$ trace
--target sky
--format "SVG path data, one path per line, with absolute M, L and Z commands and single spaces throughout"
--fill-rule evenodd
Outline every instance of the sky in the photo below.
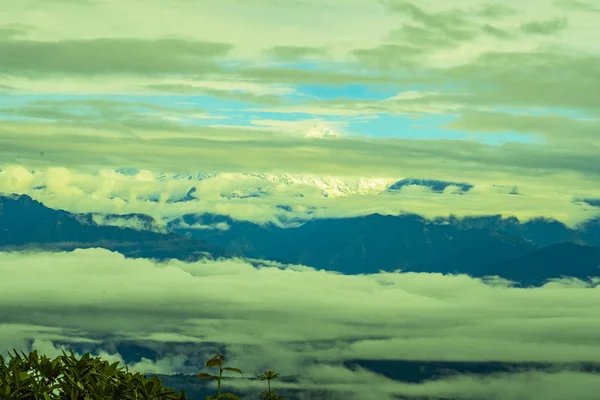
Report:
M 284 204 L 290 217 L 350 217 L 378 212 L 385 214 L 416 213 L 426 216 L 501 214 L 505 216 L 554 218 L 571 226 L 600 214 L 600 6 L 595 0 L 445 0 L 168 0 L 40 0 L 0 1 L 0 193 L 27 194 L 51 207 L 76 212 L 149 214 L 162 223 L 186 213 L 211 212 L 260 223 L 279 222 Z M 465 276 L 386 273 L 349 277 L 298 266 L 257 270 L 242 260 L 155 264 L 148 260 L 129 260 L 99 248 L 68 253 L 0 253 L 0 353 L 26 346 L 25 338 L 34 339 L 34 348 L 58 356 L 61 339 L 91 343 L 108 334 L 160 343 L 161 360 L 140 362 L 136 368 L 146 372 L 196 372 L 186 354 L 196 354 L 194 360 L 212 357 L 210 342 L 223 341 L 234 365 L 254 373 L 266 368 L 304 376 L 303 386 L 353 392 L 359 398 L 391 399 L 393 395 L 476 395 L 495 400 L 597 398 L 600 377 L 575 370 L 518 373 L 480 378 L 467 375 L 414 385 L 397 383 L 365 370 L 351 371 L 340 364 L 351 357 L 519 361 L 600 361 L 597 342 L 599 290 L 579 281 L 557 281 L 536 289 L 517 289 L 499 281 L 490 283 Z M 391 194 L 385 188 L 404 177 L 473 184 L 473 188 L 461 194 L 453 184 L 441 193 L 413 184 Z M 177 174 L 212 173 L 202 180 L 174 179 Z M 101 353 L 112 360 L 121 356 L 104 341 Z M 239 194 L 265 189 L 269 196 L 245 198 Z M 313 127 L 331 130 L 335 135 L 309 136 Z M 192 189 L 192 201 L 172 202 Z M 330 364 L 310 364 L 315 360 L 328 360 Z
M 185 206 L 220 211 L 237 218 L 262 222 L 277 219 L 275 205 L 290 199 L 280 196 L 254 202 L 242 213 L 237 200 L 174 205 L 148 204 L 139 193 L 169 191 L 156 179 L 161 173 L 222 172 L 212 186 L 249 185 L 240 173 L 278 173 L 346 179 L 361 177 L 394 181 L 408 177 L 471 183 L 475 189 L 461 197 L 426 193 L 400 193 L 393 197 L 332 198 L 323 205 L 320 196 L 308 196 L 300 206 L 320 208 L 320 216 L 351 216 L 377 211 L 384 213 L 415 212 L 428 216 L 475 213 L 515 215 L 524 220 L 537 216 L 553 217 L 571 225 L 599 214 L 599 209 L 580 199 L 600 199 L 598 185 L 600 32 L 597 28 L 598 8 L 595 2 L 580 0 L 487 2 L 478 0 L 460 1 L 357 0 L 331 1 L 226 0 L 220 2 L 173 0 L 167 8 L 159 1 L 67 0 L 27 0 L 16 2 L 3 1 L 0 19 L 0 183 L 3 192 L 27 193 L 51 205 L 77 212 L 145 212 L 161 219 L 183 213 Z M 143 179 L 131 178 L 125 183 L 110 172 L 117 168 L 137 168 L 144 171 Z M 339 134 L 325 139 L 303 137 L 316 124 Z M 220 194 L 205 187 L 201 197 L 207 200 Z M 89 188 L 75 183 L 84 175 Z

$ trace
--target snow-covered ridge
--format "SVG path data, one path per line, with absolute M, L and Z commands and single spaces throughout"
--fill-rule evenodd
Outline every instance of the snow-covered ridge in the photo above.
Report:
M 334 138 L 332 137 L 340 138 L 341 136 L 340 134 L 320 124 L 314 124 L 304 135 L 305 138 L 317 138 L 321 139 L 326 138 Z
M 391 178 L 339 177 L 294 174 L 284 173 L 233 173 L 199 172 L 186 174 L 179 173 L 175 174 L 163 173 L 159 174 L 158 179 L 165 182 L 170 181 L 179 181 L 198 182 L 208 180 L 234 182 L 228 187 L 233 187 L 233 197 L 260 197 L 268 194 L 273 190 L 288 187 L 300 190 L 310 188 L 319 190 L 324 197 L 337 197 L 355 194 L 364 194 L 372 192 L 380 192 L 385 190 L 398 179 Z
M 180 173 L 174 174 L 161 173 L 158 177 L 158 180 L 162 181 L 177 180 L 181 181 L 184 180 L 195 181 L 199 181 L 215 177 L 219 175 L 218 173 L 214 172 L 197 172 L 199 173 L 184 174 Z
M 401 192 L 405 186 L 418 186 L 427 188 L 435 193 L 444 193 L 448 187 L 454 187 L 456 191 L 463 194 L 471 190 L 472 185 L 465 182 L 454 182 L 429 179 L 404 178 L 356 177 L 321 176 L 308 174 L 272 173 L 252 173 L 194 172 L 192 173 L 163 173 L 153 176 L 158 180 L 165 183 L 185 182 L 186 193 L 168 200 L 170 202 L 182 202 L 194 200 L 196 191 L 203 192 L 217 190 L 221 198 L 250 198 L 267 197 L 279 193 L 286 192 L 295 196 L 318 195 L 329 198 L 368 194 L 396 193 Z M 133 169 L 123 168 L 115 171 L 124 175 L 136 175 Z

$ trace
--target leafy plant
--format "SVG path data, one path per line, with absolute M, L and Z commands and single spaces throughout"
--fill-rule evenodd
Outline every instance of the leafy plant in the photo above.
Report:
M 176 393 L 171 389 L 162 386 L 161 380 L 154 376 L 149 379 L 139 373 L 130 373 L 127 368 L 118 368 L 119 361 L 111 364 L 98 358 L 92 358 L 88 352 L 78 360 L 71 349 L 69 356 L 63 351 L 63 355 L 51 360 L 43 354 L 40 358 L 36 350 L 27 355 L 23 352 L 19 354 L 14 350 L 14 356 L 8 353 L 11 358 L 7 366 L 4 359 L 0 354 L 0 399 L 29 400 L 43 399 L 48 400 L 57 399 L 90 400 L 102 399 L 143 400 L 157 399 L 164 400 L 182 400 L 187 399 L 183 391 Z
M 39 356 L 36 350 L 27 355 L 13 350 L 14 354 L 8 353 L 11 358 L 7 364 L 0 354 L 0 400 L 8 399 L 13 400 L 53 400 L 58 399 L 83 400 L 187 400 L 183 389 L 178 394 L 172 389 L 164 387 L 160 379 L 155 376 L 148 379 L 142 374 L 129 372 L 127 366 L 119 367 L 119 362 L 111 363 L 86 353 L 79 360 L 71 349 L 68 355 L 64 350 L 61 355 L 52 360 L 44 355 Z M 197 374 L 197 378 L 217 379 L 218 383 L 217 396 L 207 396 L 205 400 L 241 400 L 238 396 L 231 393 L 221 393 L 221 381 L 225 370 L 243 374 L 240 369 L 224 366 L 225 357 L 218 352 L 214 357 L 206 362 L 206 368 L 219 367 L 219 376 L 203 372 Z M 270 370 L 266 370 L 256 378 L 268 381 L 268 391 L 260 392 L 261 400 L 285 400 L 282 396 L 278 396 L 271 388 L 270 381 L 280 375 Z
M 221 354 L 217 353 L 214 357 L 206 362 L 205 368 L 219 367 L 219 376 L 209 374 L 204 372 L 198 373 L 196 377 L 200 379 L 216 379 L 218 383 L 218 391 L 217 396 L 207 396 L 205 400 L 219 400 L 223 399 L 236 400 L 240 400 L 239 397 L 231 393 L 227 393 L 221 394 L 221 384 L 223 371 L 226 370 L 238 373 L 242 375 L 244 374 L 240 369 L 231 367 L 224 367 L 224 361 L 225 357 Z
M 278 396 L 275 392 L 271 390 L 270 381 L 276 378 L 280 375 L 272 370 L 266 370 L 256 377 L 261 380 L 267 380 L 268 386 L 268 390 L 260 393 L 261 399 L 266 400 L 284 400 L 284 396 Z
M 264 391 L 260 393 L 260 398 L 263 400 L 285 400 L 283 396 L 277 395 L 275 391 Z

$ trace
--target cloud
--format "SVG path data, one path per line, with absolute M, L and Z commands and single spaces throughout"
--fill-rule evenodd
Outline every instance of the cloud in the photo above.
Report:
M 448 93 L 413 91 L 403 91 L 392 97 L 379 100 L 344 98 L 327 99 L 311 98 L 301 104 L 273 107 L 269 108 L 263 107 L 252 110 L 275 113 L 295 113 L 350 117 L 359 117 L 389 115 L 403 115 L 420 116 L 429 114 L 440 115 L 451 113 L 464 107 L 460 102 L 441 101 L 437 100 Z
M 216 72 L 220 69 L 214 62 L 215 58 L 225 56 L 231 49 L 230 45 L 223 43 L 186 41 L 175 39 L 160 39 L 154 40 L 101 38 L 85 40 L 71 40 L 51 42 L 47 41 L 17 40 L 0 41 L 0 51 L 5 55 L 0 62 L 0 73 L 11 75 L 94 75 L 192 73 L 196 74 Z
M 461 85 L 466 95 L 462 101 L 468 104 L 491 105 L 504 107 L 559 108 L 577 110 L 587 113 L 594 113 L 593 98 L 584 88 L 595 88 L 598 84 L 595 75 L 596 66 L 600 63 L 600 58 L 594 55 L 586 55 L 574 56 L 557 52 L 540 51 L 520 52 L 490 52 L 482 56 L 474 63 L 449 69 L 447 73 L 448 78 L 457 80 Z M 455 100 L 461 97 L 454 95 Z
M 461 116 L 446 124 L 442 127 L 456 130 L 478 132 L 493 132 L 506 133 L 510 132 L 531 133 L 542 136 L 550 141 L 561 142 L 575 142 L 596 143 L 597 133 L 600 128 L 600 119 L 591 119 L 575 118 L 562 115 L 550 114 L 538 115 L 516 114 L 487 111 L 489 112 L 464 112 Z
M 472 29 L 472 25 L 466 17 L 466 13 L 458 10 L 452 10 L 434 13 L 428 12 L 411 1 L 398 1 L 390 0 L 384 2 L 390 11 L 408 17 L 419 25 L 407 24 L 403 24 L 402 27 L 390 33 L 388 37 L 393 40 L 409 44 L 417 54 L 423 54 L 436 49 L 442 49 L 453 46 L 462 42 L 471 40 L 477 37 L 478 32 Z
M 393 44 L 385 44 L 373 48 L 361 49 L 354 49 L 350 54 L 356 58 L 360 62 L 369 67 L 375 68 L 387 71 L 396 69 L 409 67 L 415 65 L 414 58 L 420 56 L 425 52 L 422 49 L 405 45 Z
M 67 343 L 74 343 L 122 360 L 115 344 L 126 341 L 151 348 L 157 357 L 139 361 L 134 367 L 143 372 L 198 373 L 202 361 L 218 346 L 225 346 L 230 364 L 241 368 L 248 376 L 268 366 L 285 375 L 301 375 L 301 382 L 277 385 L 327 389 L 336 392 L 353 391 L 363 396 L 375 387 L 384 395 L 475 396 L 508 400 L 519 398 L 532 399 L 563 384 L 571 390 L 597 387 L 597 377 L 576 371 L 519 372 L 481 377 L 462 375 L 416 385 L 395 382 L 367 370 L 351 370 L 343 361 L 362 359 L 534 362 L 600 362 L 597 329 L 598 289 L 574 280 L 532 289 L 515 289 L 500 282 L 490 283 L 460 275 L 382 273 L 371 275 L 347 276 L 307 268 L 255 267 L 236 259 L 187 264 L 177 261 L 158 264 L 142 259 L 129 259 L 98 248 L 62 253 L 0 253 L 0 313 L 2 317 L 0 347 L 3 354 L 14 347 L 26 350 L 30 339 L 34 347 L 51 353 Z M 231 381 L 231 385 L 255 386 L 259 383 Z
M 320 366 L 309 369 L 306 373 L 308 376 L 302 384 L 289 384 L 278 382 L 278 387 L 308 387 L 315 390 L 327 388 L 334 392 L 317 398 L 346 398 L 357 399 L 373 397 L 392 400 L 400 396 L 418 396 L 428 398 L 481 398 L 499 400 L 531 400 L 541 398 L 555 400 L 571 397 L 584 400 L 593 399 L 600 384 L 598 376 L 594 374 L 572 371 L 562 371 L 549 373 L 536 371 L 517 373 L 499 373 L 484 377 L 467 374 L 451 378 L 443 378 L 418 384 L 400 383 L 362 369 L 352 370 L 341 367 Z M 251 386 L 232 382 L 232 386 L 243 387 Z M 258 390 L 261 386 L 253 384 Z
M 0 44 L 6 59 L 0 66 L 0 84 L 33 93 L 44 92 L 178 94 L 211 96 L 217 99 L 252 103 L 256 106 L 265 105 L 282 120 L 289 119 L 289 112 L 351 117 L 378 114 L 395 114 L 460 116 L 508 107 L 552 113 L 558 109 L 567 109 L 573 113 L 596 114 L 597 42 L 592 39 L 593 17 L 586 13 L 562 9 L 549 1 L 539 1 L 531 6 L 512 1 L 500 6 L 470 1 L 422 2 L 389 0 L 382 3 L 354 0 L 325 7 L 313 0 L 283 4 L 278 2 L 226 3 L 211 8 L 211 20 L 200 24 L 190 22 L 191 15 L 205 15 L 206 5 L 180 1 L 167 12 L 178 25 L 164 23 L 163 11 L 156 2 L 148 2 L 138 24 L 132 25 L 126 16 L 136 11 L 135 6 L 113 1 L 81 4 L 55 4 L 29 0 L 29 7 L 53 13 L 53 18 L 41 21 L 23 7 L 24 3 L 12 4 L 8 14 L 24 16 L 18 23 L 4 17 L 4 38 Z M 372 101 L 358 98 L 322 100 L 286 96 L 301 93 L 301 85 L 348 85 L 359 84 L 383 84 L 405 93 L 420 85 L 421 97 L 410 99 L 396 98 Z M 127 130 L 146 129 L 180 132 L 185 129 L 175 123 L 144 118 L 136 125 L 127 121 Z M 49 117 L 69 117 L 61 110 L 33 109 L 23 105 L 21 118 L 31 118 L 44 113 Z M 82 6 L 99 20 L 110 20 L 118 30 L 81 17 Z M 83 35 L 80 25 L 66 24 L 62 19 L 75 16 L 87 30 Z M 549 29 L 554 35 L 527 34 L 524 30 Z M 287 17 L 294 17 L 295 24 L 281 26 Z M 206 113 L 222 119 L 222 113 L 212 109 Z M 311 63 L 298 63 L 304 57 L 313 57 Z M 5 116 L 14 117 L 14 112 L 4 111 Z
M 7 117 L 25 118 L 31 120 L 45 120 L 61 122 L 67 125 L 83 128 L 84 126 L 97 127 L 106 127 L 111 126 L 119 130 L 125 128 L 164 129 L 170 126 L 175 130 L 180 126 L 173 122 L 202 116 L 206 112 L 198 107 L 184 108 L 169 107 L 143 102 L 123 102 L 104 99 L 85 98 L 81 99 L 53 101 L 49 100 L 35 100 L 21 106 L 7 106 L 0 108 L 0 113 Z
M 6 40 L 25 35 L 30 31 L 31 27 L 22 24 L 16 23 L 10 23 L 12 24 L 7 24 L 0 27 L 0 40 Z
M 563 18 L 556 19 L 547 21 L 534 21 L 523 24 L 521 28 L 525 31 L 529 33 L 545 35 L 549 35 L 554 34 L 567 27 L 567 20 Z
M 158 84 L 156 85 L 150 85 L 146 88 L 162 93 L 171 93 L 193 95 L 199 95 L 210 96 L 219 99 L 224 99 L 259 104 L 276 105 L 285 103 L 285 99 L 280 96 L 265 94 L 258 95 L 256 94 L 238 90 L 233 91 L 214 89 L 204 87 L 200 87 L 196 85 L 180 85 Z
M 347 175 L 359 168 L 365 175 L 382 174 L 399 168 L 417 170 L 422 174 L 430 170 L 449 171 L 464 177 L 466 170 L 474 174 L 479 170 L 514 171 L 522 175 L 541 169 L 551 172 L 572 172 L 595 175 L 599 173 L 590 146 L 577 146 L 577 137 L 568 141 L 575 143 L 566 147 L 561 143 L 559 147 L 512 143 L 491 147 L 483 143 L 472 141 L 409 140 L 387 139 L 376 140 L 358 137 L 348 137 L 343 141 L 314 143 L 309 145 L 303 140 L 268 129 L 259 130 L 235 125 L 216 127 L 185 124 L 148 113 L 142 115 L 118 111 L 123 117 L 112 119 L 95 117 L 94 124 L 87 124 L 89 117 L 77 117 L 65 115 L 66 110 L 28 109 L 23 111 L 63 119 L 51 124 L 41 121 L 4 121 L 2 129 L 0 153 L 7 162 L 46 164 L 50 161 L 69 167 L 84 167 L 92 165 L 122 167 L 123 163 L 147 169 L 186 170 L 193 166 L 198 170 L 269 171 L 284 168 L 290 173 L 299 172 Z M 556 128 L 550 124 L 543 124 L 543 118 L 531 118 L 535 132 L 556 133 Z M 585 133 L 595 123 L 562 118 L 566 129 L 574 125 Z M 30 157 L 42 150 L 48 155 L 43 159 Z M 185 112 L 173 111 L 172 116 L 186 117 Z M 556 150 L 565 154 L 559 159 L 555 158 Z M 107 136 L 117 140 L 109 144 L 105 141 Z M 587 135 L 588 142 L 595 143 L 593 135 Z M 436 167 L 441 161 L 446 165 L 442 168 Z M 73 123 L 67 118 L 74 118 L 77 123 Z M 563 132 L 565 139 L 570 137 Z
M 176 225 L 178 229 L 188 229 L 211 230 L 220 230 L 225 231 L 229 229 L 230 225 L 225 222 L 221 222 L 209 225 L 201 224 L 189 224 L 184 222 L 180 222 Z
M 289 60 L 294 60 L 306 58 L 318 57 L 322 57 L 328 54 L 327 53 L 326 49 L 313 47 L 291 46 L 275 46 L 265 51 L 266 55 L 272 57 L 280 59 Z
M 131 214 L 123 217 L 119 216 L 99 214 L 92 214 L 92 221 L 98 225 L 113 226 L 124 228 L 130 228 L 138 230 L 148 230 L 164 232 L 166 231 L 166 227 L 162 224 L 162 220 L 151 221 L 147 218 L 143 218 L 139 215 Z
M 594 3 L 590 1 L 568 0 L 559 0 L 555 2 L 559 6 L 564 9 L 570 10 L 574 10 L 582 12 L 596 12 L 596 13 L 600 12 L 600 8 L 595 7 Z
M 158 171 L 143 170 L 131 176 L 121 174 L 109 169 L 93 170 L 80 170 L 52 167 L 48 168 L 28 169 L 21 166 L 2 166 L 0 173 L 0 187 L 6 193 L 25 193 L 51 207 L 78 213 L 146 214 L 156 218 L 158 225 L 187 213 L 211 213 L 230 216 L 235 219 L 281 224 L 283 220 L 348 217 L 379 213 L 385 214 L 416 213 L 432 219 L 437 216 L 492 215 L 516 216 L 523 220 L 535 217 L 553 217 L 572 226 L 582 221 L 598 215 L 598 208 L 575 199 L 598 197 L 597 190 L 592 181 L 569 174 L 523 177 L 490 173 L 474 175 L 464 181 L 475 186 L 468 192 L 458 195 L 451 186 L 443 193 L 437 193 L 421 186 L 409 186 L 396 193 L 383 193 L 388 186 L 407 176 L 318 176 L 307 174 L 251 174 L 223 172 L 202 180 L 174 178 L 164 179 Z M 193 198 L 185 202 L 172 202 L 185 197 L 193 187 Z M 246 197 L 259 192 L 264 194 L 259 197 Z M 441 176 L 449 181 L 451 176 Z M 514 197 L 515 189 L 520 195 Z M 113 219 L 111 224 L 119 222 Z

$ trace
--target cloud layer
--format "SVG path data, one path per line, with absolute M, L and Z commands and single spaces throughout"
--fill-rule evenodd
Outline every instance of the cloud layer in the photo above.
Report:
M 570 391 L 572 398 L 591 399 L 600 384 L 598 376 L 570 370 L 528 372 L 480 377 L 467 375 L 419 384 L 402 384 L 365 370 L 350 370 L 342 364 L 346 359 L 535 362 L 600 362 L 597 309 L 599 305 L 598 287 L 593 288 L 579 281 L 557 281 L 535 289 L 514 289 L 501 280 L 482 281 L 464 276 L 386 273 L 372 275 L 346 276 L 298 266 L 255 268 L 239 259 L 188 264 L 176 261 L 160 264 L 141 259 L 125 259 L 120 255 L 97 248 L 66 253 L 0 253 L 1 351 L 24 349 L 33 338 L 33 346 L 52 355 L 59 343 L 97 344 L 105 356 L 119 359 L 113 343 L 129 341 L 154 348 L 159 362 L 144 360 L 133 366 L 141 371 L 163 373 L 194 373 L 217 346 L 224 346 L 232 364 L 251 374 L 269 366 L 285 375 L 302 375 L 301 382 L 280 385 L 321 388 L 337 392 L 352 391 L 358 399 L 375 389 L 382 399 L 395 395 L 479 396 L 503 400 L 539 398 L 540 393 L 547 393 L 551 400 Z M 261 383 L 235 381 L 231 385 L 253 386 Z
M 387 214 L 416 213 L 432 219 L 439 216 L 492 215 L 516 216 L 524 221 L 533 217 L 552 217 L 574 227 L 580 222 L 599 215 L 600 210 L 592 203 L 580 200 L 598 198 L 597 190 L 590 179 L 580 179 L 570 174 L 555 174 L 551 184 L 535 177 L 520 179 L 502 174 L 465 180 L 474 186 L 467 191 L 460 191 L 458 187 L 450 185 L 440 192 L 427 187 L 415 185 L 402 186 L 401 190 L 387 191 L 389 186 L 407 176 L 380 178 L 362 178 L 358 176 L 321 176 L 302 174 L 197 173 L 187 174 L 161 174 L 147 170 L 126 172 L 104 169 L 80 172 L 75 169 L 53 167 L 30 169 L 17 165 L 9 165 L 0 170 L 0 189 L 5 193 L 25 193 L 49 206 L 77 213 L 93 212 L 115 214 L 142 213 L 154 217 L 159 224 L 186 214 L 212 213 L 260 223 L 271 222 L 276 223 L 312 218 L 351 217 L 376 213 Z

